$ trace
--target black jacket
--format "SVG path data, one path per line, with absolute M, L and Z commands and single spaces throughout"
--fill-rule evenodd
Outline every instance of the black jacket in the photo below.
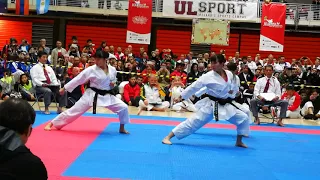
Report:
M 48 180 L 46 168 L 40 158 L 31 153 L 31 152 L 21 141 L 20 137 L 13 131 L 0 125 L 0 179 L 3 180 L 44 180 Z

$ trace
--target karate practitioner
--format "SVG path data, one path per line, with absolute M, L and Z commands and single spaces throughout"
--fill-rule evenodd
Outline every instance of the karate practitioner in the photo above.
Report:
M 113 112 L 119 114 L 120 123 L 120 127 L 119 132 L 125 134 L 129 134 L 129 132 L 125 130 L 125 124 L 130 123 L 128 111 L 128 107 L 125 103 L 115 96 L 113 89 L 116 79 L 117 72 L 115 68 L 109 65 L 107 65 L 106 60 L 109 54 L 102 51 L 97 51 L 95 55 L 95 59 L 96 65 L 91 66 L 87 68 L 78 75 L 64 86 L 65 87 L 60 89 L 60 93 L 64 95 L 65 91 L 71 92 L 77 87 L 89 81 L 90 87 L 86 89 L 86 90 L 82 97 L 76 103 L 73 107 L 62 113 L 45 126 L 45 130 L 51 130 L 52 126 L 59 130 L 68 124 L 70 124 L 93 106 L 93 113 L 96 114 L 96 106 L 101 106 L 105 107 L 109 109 Z
M 239 91 L 239 88 L 236 81 L 237 81 L 232 72 L 223 69 L 225 59 L 223 55 L 215 55 L 210 58 L 212 65 L 212 70 L 203 75 L 196 81 L 189 86 L 181 95 L 183 99 L 187 99 L 206 86 L 206 97 L 197 102 L 196 106 L 198 110 L 194 115 L 178 125 L 162 141 L 162 143 L 170 145 L 172 144 L 170 139 L 175 136 L 179 139 L 181 139 L 193 133 L 213 119 L 214 116 L 217 122 L 220 119 L 224 119 L 237 126 L 237 134 L 236 146 L 246 148 L 248 147 L 242 142 L 242 136 L 249 136 L 250 126 L 250 121 L 248 115 L 248 109 L 244 112 L 241 104 L 235 105 L 234 100 Z

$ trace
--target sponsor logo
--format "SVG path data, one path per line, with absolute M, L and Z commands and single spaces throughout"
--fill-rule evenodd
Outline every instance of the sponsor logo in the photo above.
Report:
M 283 28 L 283 25 L 280 24 L 280 22 L 273 22 L 273 19 L 268 19 L 268 18 L 266 15 L 264 18 L 263 26 L 275 28 Z
M 133 23 L 136 24 L 141 24 L 142 25 L 147 23 L 148 20 L 149 19 L 143 16 L 134 16 L 132 19 Z
M 150 7 L 146 4 L 147 3 L 141 4 L 140 0 L 133 0 L 132 7 L 143 8 L 145 9 L 148 8 Z

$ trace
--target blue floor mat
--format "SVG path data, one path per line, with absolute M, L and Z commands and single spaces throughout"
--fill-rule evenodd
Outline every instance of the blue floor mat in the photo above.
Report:
M 249 147 L 248 149 L 238 148 L 234 146 L 236 135 L 235 130 L 202 128 L 196 133 L 180 141 L 175 138 L 171 141 L 175 144 L 171 146 L 161 144 L 161 139 L 172 130 L 173 126 L 146 125 L 130 124 L 128 127 L 131 133 L 130 135 L 119 135 L 117 131 L 118 123 L 111 123 L 97 138 L 71 165 L 63 174 L 65 176 L 86 177 L 91 178 L 115 178 L 139 180 L 232 180 L 256 180 L 260 179 L 267 180 L 299 180 L 303 179 L 312 180 L 318 180 L 320 176 L 320 136 L 316 135 L 308 135 L 274 132 L 266 132 L 254 131 L 249 138 L 245 138 L 244 141 Z

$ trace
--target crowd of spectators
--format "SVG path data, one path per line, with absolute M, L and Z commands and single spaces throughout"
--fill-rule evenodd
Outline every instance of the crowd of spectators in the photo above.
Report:
M 59 103 L 57 111 L 61 112 L 63 107 L 70 107 L 79 100 L 88 84 L 80 85 L 72 92 L 63 97 L 59 96 L 58 89 L 86 68 L 95 64 L 94 55 L 96 51 L 103 51 L 109 54 L 107 60 L 109 65 L 115 67 L 118 72 L 116 89 L 118 97 L 131 106 L 139 107 L 139 113 L 144 110 L 165 111 L 169 108 L 176 111 L 195 111 L 194 105 L 201 97 L 195 96 L 189 100 L 179 99 L 179 93 L 203 74 L 212 70 L 210 61 L 210 57 L 216 54 L 223 54 L 227 60 L 226 66 L 231 63 L 236 65 L 235 71 L 241 82 L 240 88 L 242 93 L 241 99 L 242 103 L 246 103 L 250 106 L 253 99 L 257 98 L 265 86 L 265 82 L 255 86 L 257 80 L 267 76 L 267 70 L 271 75 L 270 86 L 276 86 L 279 81 L 279 87 L 271 88 L 278 92 L 272 92 L 279 96 L 279 100 L 288 100 L 288 107 L 284 106 L 287 112 L 285 116 L 293 118 L 318 119 L 320 107 L 320 100 L 316 86 L 320 86 L 320 58 L 312 60 L 307 57 L 300 57 L 296 59 L 287 59 L 283 56 L 275 57 L 271 54 L 267 57 L 262 57 L 258 54 L 252 55 L 247 54 L 242 56 L 237 51 L 233 56 L 223 50 L 198 54 L 189 53 L 177 55 L 170 49 L 156 49 L 148 54 L 143 47 L 135 47 L 139 51 L 133 51 L 133 44 L 126 47 L 117 47 L 102 41 L 98 47 L 89 38 L 84 48 L 80 47 L 76 37 L 72 37 L 72 42 L 65 49 L 58 40 L 54 49 L 47 47 L 45 39 L 41 39 L 38 46 L 32 46 L 24 39 L 19 44 L 15 38 L 10 38 L 10 44 L 3 47 L 1 55 L 0 74 L 1 99 L 5 100 L 10 97 L 23 98 L 33 102 L 41 93 L 46 108 L 45 113 L 50 113 L 48 108 L 52 100 Z M 262 106 L 260 111 L 273 113 L 272 109 Z

